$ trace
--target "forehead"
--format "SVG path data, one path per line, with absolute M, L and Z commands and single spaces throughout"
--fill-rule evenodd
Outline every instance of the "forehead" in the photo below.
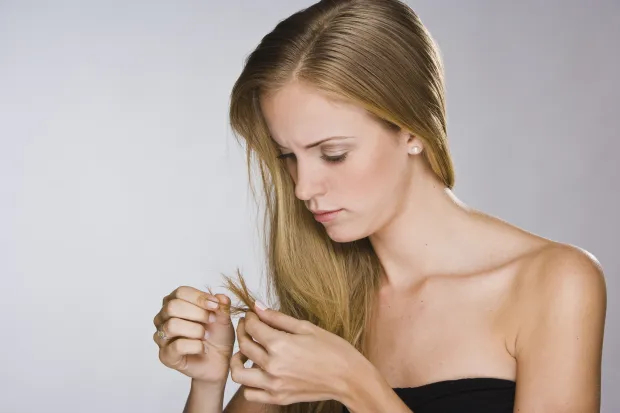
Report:
M 290 144 L 303 145 L 330 136 L 340 135 L 345 136 L 358 134 L 367 129 L 372 120 L 364 108 L 345 102 L 334 99 L 319 91 L 296 82 L 289 84 L 274 94 L 261 97 L 260 102 L 261 108 L 272 138 L 280 145 L 290 147 Z

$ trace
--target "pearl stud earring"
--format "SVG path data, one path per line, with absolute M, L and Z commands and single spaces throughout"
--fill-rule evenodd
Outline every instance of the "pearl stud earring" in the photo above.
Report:
M 413 147 L 409 149 L 409 151 L 410 154 L 416 154 L 416 155 L 420 153 L 421 149 L 420 147 L 416 146 Z

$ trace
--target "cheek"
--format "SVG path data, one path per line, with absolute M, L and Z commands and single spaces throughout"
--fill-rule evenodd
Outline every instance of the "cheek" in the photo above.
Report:
M 398 162 L 394 162 L 394 158 L 383 154 L 383 156 L 372 156 L 365 159 L 359 159 L 359 161 L 351 165 L 351 169 L 346 173 L 346 184 L 344 181 L 339 184 L 339 192 L 347 195 L 344 202 L 351 201 L 351 207 L 355 209 L 355 205 L 363 208 L 364 205 L 370 207 L 375 204 L 380 203 L 384 203 L 390 199 L 399 186 L 401 181 L 399 178 L 402 174 L 402 169 Z

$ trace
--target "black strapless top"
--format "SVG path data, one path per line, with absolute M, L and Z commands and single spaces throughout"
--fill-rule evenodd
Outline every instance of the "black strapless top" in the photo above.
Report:
M 392 388 L 395 392 L 414 413 L 513 413 L 516 383 L 510 380 L 495 378 L 464 378 L 462 379 L 448 380 L 436 382 L 416 387 Z M 350 413 L 345 405 L 342 413 Z

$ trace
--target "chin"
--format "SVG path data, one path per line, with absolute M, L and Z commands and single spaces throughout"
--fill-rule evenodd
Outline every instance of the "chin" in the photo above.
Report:
M 364 238 L 368 235 L 362 234 L 358 234 L 340 230 L 336 228 L 332 228 L 326 227 L 326 231 L 331 240 L 340 243 L 344 243 L 353 242 Z

